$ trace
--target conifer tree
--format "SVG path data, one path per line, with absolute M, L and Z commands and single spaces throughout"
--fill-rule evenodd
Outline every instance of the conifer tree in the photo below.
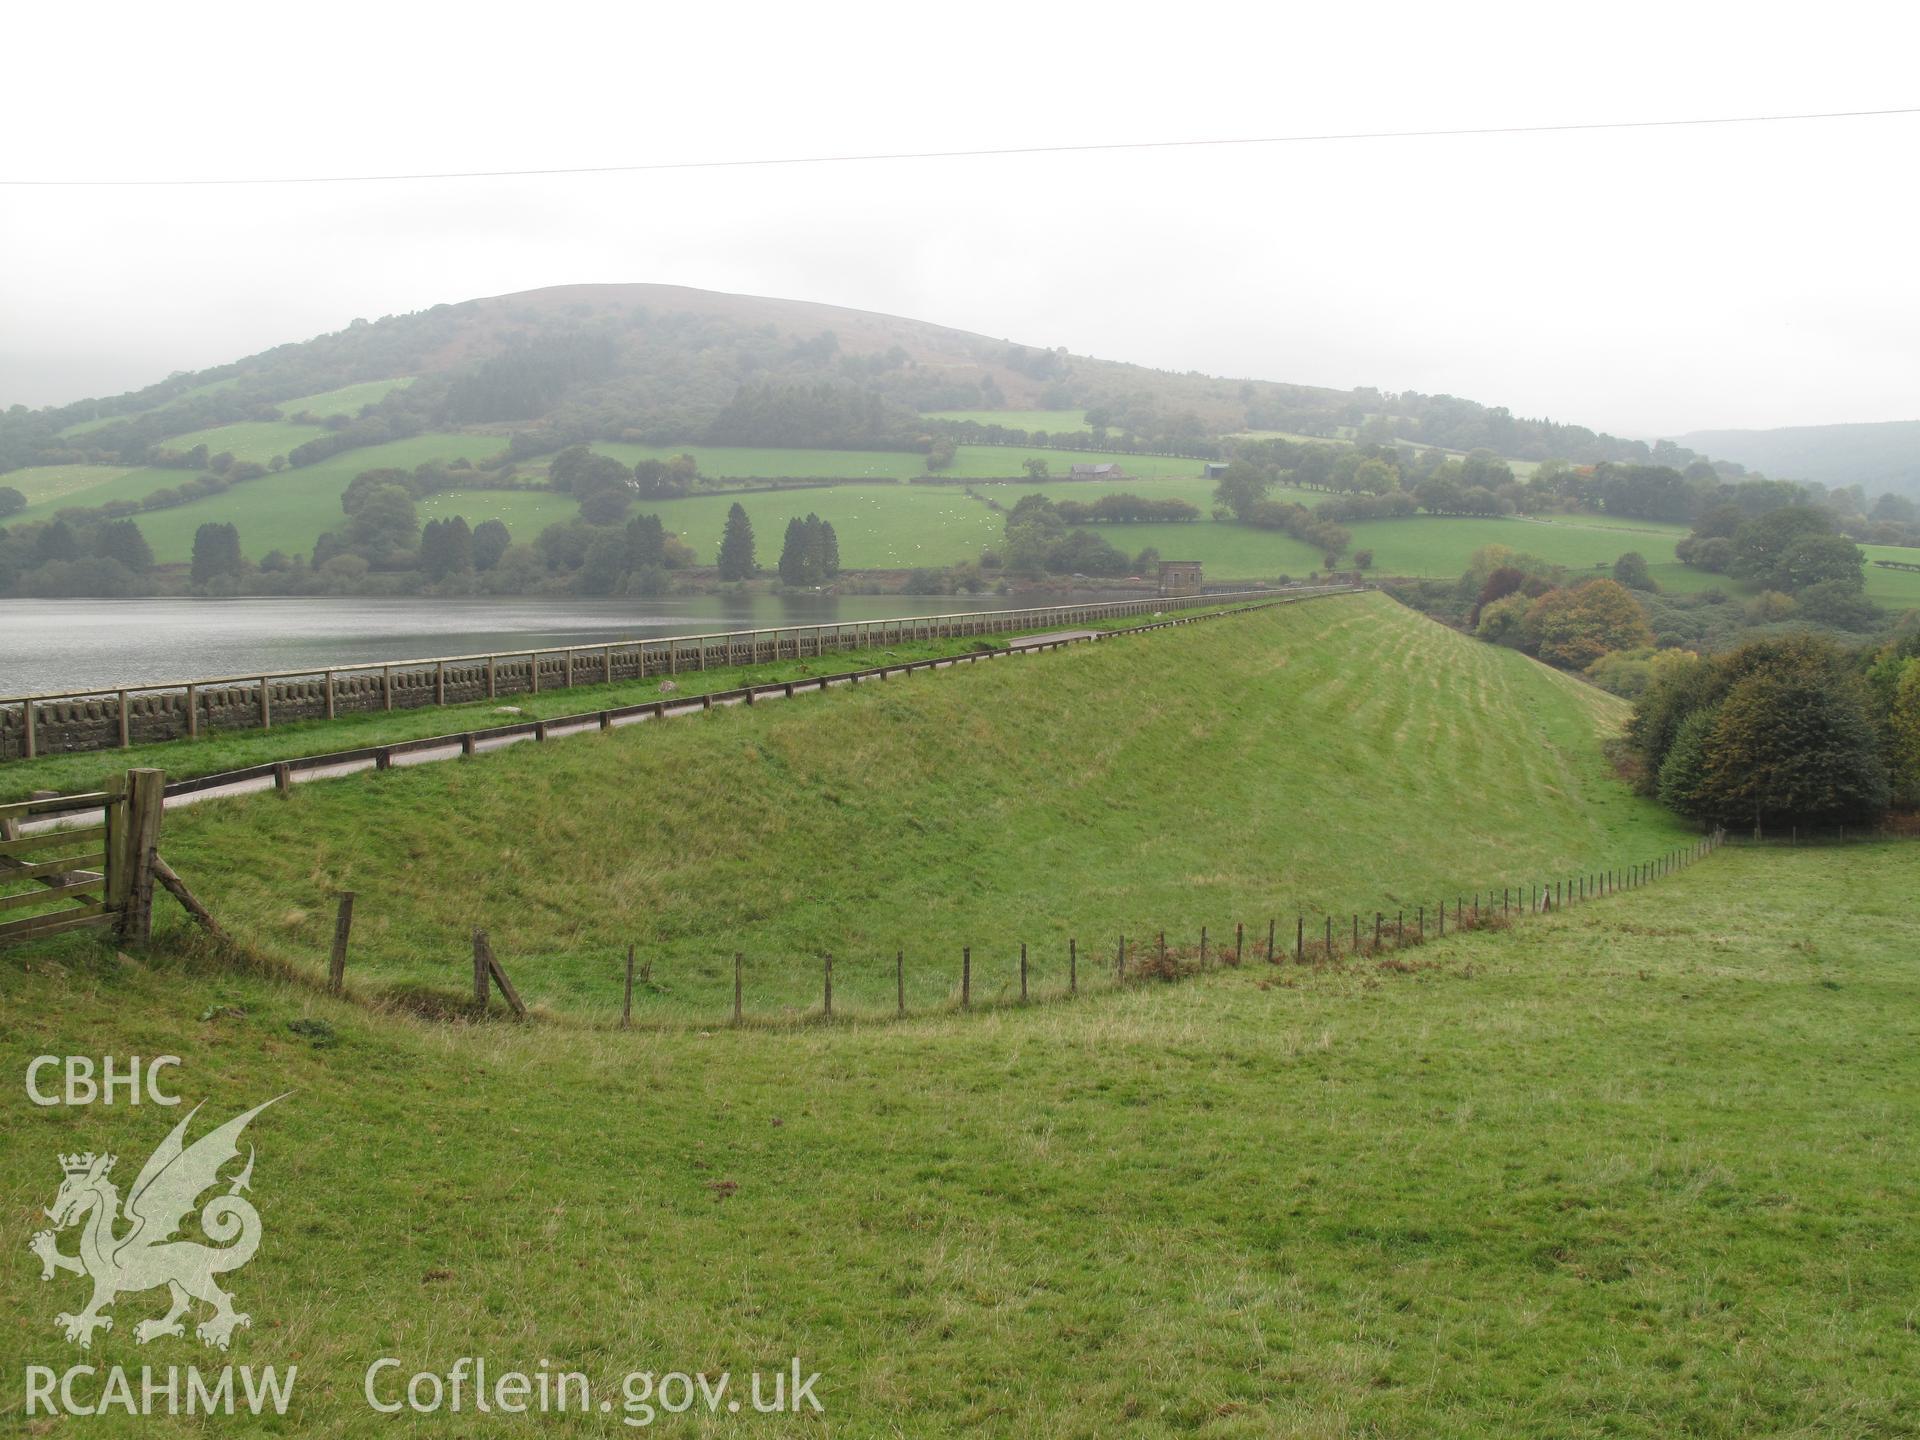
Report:
M 717 559 L 719 577 L 722 581 L 743 580 L 750 578 L 756 573 L 755 544 L 751 523 L 742 506 L 737 501 L 730 507 Z
M 810 537 L 807 522 L 795 517 L 788 522 L 778 563 L 778 573 L 783 584 L 795 586 L 808 584 Z

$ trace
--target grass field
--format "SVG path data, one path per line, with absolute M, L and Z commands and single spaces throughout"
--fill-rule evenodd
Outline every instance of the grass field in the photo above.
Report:
M 650 446 L 612 442 L 594 444 L 591 449 L 631 464 L 646 458 L 669 459 L 680 453 L 694 454 L 703 475 L 726 479 L 785 478 L 889 478 L 903 480 L 927 476 L 925 457 L 918 453 L 711 446 Z M 958 447 L 954 465 L 940 474 L 947 479 L 982 479 L 1023 475 L 1022 461 L 1030 455 L 1045 459 L 1056 474 L 1064 476 L 1073 463 L 1118 463 L 1131 475 L 1146 478 L 1199 476 L 1202 462 L 1178 457 L 1135 456 L 1110 453 L 1021 449 L 1017 447 L 965 445 Z
M 1920 608 L 1920 572 L 1890 570 L 1870 563 L 1875 558 L 1910 563 L 1920 563 L 1920 548 L 1866 545 L 1861 547 L 1870 561 L 1865 570 L 1867 596 L 1880 604 L 1899 609 Z
M 1042 431 L 1052 434 L 1080 431 L 1088 429 L 1085 410 L 959 410 L 922 412 L 926 419 L 994 425 L 1031 432 Z
M 636 502 L 631 514 L 659 514 L 663 523 L 694 548 L 699 564 L 713 564 L 729 508 L 740 502 L 754 525 L 760 563 L 770 571 L 775 567 L 788 519 L 814 512 L 835 525 L 843 565 L 850 568 L 936 567 L 977 558 L 982 548 L 1002 541 L 1002 518 L 953 487 L 888 487 L 849 485 L 775 492 L 697 496 L 676 500 Z M 569 496 L 543 491 L 471 491 L 440 494 L 419 503 L 421 520 L 463 515 L 471 525 L 493 517 L 506 523 L 518 541 L 531 541 L 546 525 L 576 520 L 579 509 Z
M 299 445 L 329 433 L 322 427 L 281 420 L 252 422 L 241 422 L 189 432 L 164 441 L 164 448 L 183 453 L 205 443 L 211 456 L 228 451 L 237 459 L 265 464 L 275 455 L 284 456 Z
M 370 1411 L 362 1387 L 376 1356 L 442 1375 L 462 1355 L 502 1370 L 580 1370 L 616 1412 L 540 1416 L 543 1433 L 617 1434 L 625 1372 L 770 1372 L 799 1355 L 826 1415 L 739 1427 L 770 1434 L 1621 1437 L 1902 1434 L 1909 1430 L 1920 1346 L 1912 1320 L 1920 1062 L 1912 845 L 1731 850 L 1658 885 L 1500 931 L 1451 936 L 1392 963 L 1230 968 L 1184 984 L 886 1024 L 654 1033 L 438 1024 L 381 1013 L 164 948 L 144 961 L 80 942 L 20 952 L 0 968 L 0 994 L 15 1055 L 181 1055 L 168 1083 L 211 1124 L 285 1093 L 247 1132 L 264 1244 L 228 1283 L 254 1322 L 235 1336 L 232 1364 L 299 1366 L 292 1411 L 247 1433 L 352 1437 L 501 1428 L 499 1416 L 401 1420 Z M 189 1339 L 134 1344 L 133 1323 L 165 1308 L 161 1295 L 128 1295 L 85 1357 L 61 1341 L 52 1318 L 85 1298 L 76 1276 L 42 1284 L 25 1249 L 60 1181 L 57 1153 L 112 1148 L 130 1175 L 181 1114 L 153 1108 L 34 1109 L 15 1086 L 0 1139 L 12 1281 L 0 1295 L 0 1363 L 17 1378 L 27 1366 L 221 1364 Z M 204 1435 L 205 1420 L 92 1419 L 102 1435 Z M 667 1433 L 733 1433 L 724 1420 L 671 1423 Z M 1103 872 L 1060 871 L 1061 890 Z
M 634 942 L 655 981 L 641 1005 L 647 1017 L 717 1017 L 730 994 L 732 953 L 747 954 L 748 1005 L 768 1013 L 808 1003 L 822 952 L 834 954 L 842 1008 L 892 1006 L 892 953 L 906 948 L 910 1000 L 944 1004 L 956 983 L 960 946 L 975 946 L 977 996 L 999 993 L 1018 943 L 1030 942 L 1055 970 L 1070 937 L 1110 949 L 1114 934 L 1191 933 L 1286 913 L 1437 904 L 1443 893 L 1646 858 L 1675 844 L 1675 822 L 1614 780 L 1597 742 L 1625 716 L 1625 704 L 1504 649 L 1483 646 L 1373 595 L 1303 603 L 1124 641 L 492 755 L 190 808 L 168 817 L 167 855 L 216 911 L 274 955 L 307 967 L 324 950 L 332 888 L 357 889 L 367 931 L 355 967 L 370 984 L 457 985 L 469 926 L 486 924 L 528 998 L 589 1016 L 617 1003 L 613 958 Z
M 363 407 L 377 404 L 393 391 L 411 384 L 412 377 L 356 383 L 328 391 L 280 402 L 280 411 L 285 417 L 308 411 L 324 418 L 339 414 L 357 416 Z
M 13 519 L 22 523 L 50 521 L 63 509 L 77 507 L 93 508 L 114 501 L 140 502 L 158 490 L 179 486 L 196 473 L 174 468 L 144 466 L 136 468 L 112 467 L 56 467 L 81 472 L 91 472 L 96 479 L 77 474 L 72 484 L 63 493 L 30 506 Z M 135 516 L 144 532 L 153 516 Z
M 28 500 L 28 510 L 19 513 L 23 519 L 37 509 L 43 510 L 77 503 L 69 497 L 111 484 L 132 472 L 131 467 L 80 465 L 28 467 L 0 475 L 0 485 L 18 490 Z
M 487 453 L 485 438 L 464 434 L 431 434 L 350 451 L 313 465 L 284 471 L 237 485 L 223 493 L 184 505 L 136 517 L 159 563 L 188 561 L 197 526 L 214 520 L 237 525 L 243 554 L 255 561 L 272 549 L 309 554 L 318 534 L 345 524 L 339 497 L 353 477 L 364 470 L 386 466 L 410 468 L 429 459 L 476 458 Z M 182 471 L 143 470 L 115 483 L 124 487 L 141 476 L 139 494 L 182 481 Z M 95 504 L 108 497 L 95 492 L 86 503 Z
M 237 378 L 230 378 L 197 386 L 172 397 L 165 404 L 170 405 L 212 395 L 231 388 L 238 383 Z M 70 438 L 85 434 L 121 420 L 131 418 L 132 414 L 149 412 L 140 411 L 127 414 L 105 416 L 71 425 L 58 432 L 60 438 Z

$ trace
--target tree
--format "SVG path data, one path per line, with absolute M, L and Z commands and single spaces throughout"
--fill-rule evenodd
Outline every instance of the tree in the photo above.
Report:
M 1524 637 L 1527 612 L 1534 602 L 1523 595 L 1514 593 L 1495 600 L 1479 608 L 1475 632 L 1479 637 L 1492 643 L 1518 645 Z
M 22 491 L 10 486 L 0 486 L 0 518 L 18 513 L 27 507 L 28 502 Z
M 1353 557 L 1353 564 L 1355 568 L 1363 571 L 1372 568 L 1374 561 L 1374 552 L 1370 549 L 1355 550 Z
M 470 573 L 474 568 L 474 547 L 473 536 L 463 516 L 457 516 L 445 521 L 429 521 L 422 532 L 420 547 L 421 568 L 430 581 L 438 582 L 452 575 Z
M 347 528 L 348 542 L 376 567 L 414 549 L 419 540 L 419 524 L 413 499 L 406 489 L 395 483 L 375 487 L 363 500 L 350 518 Z
M 1215 501 L 1234 513 L 1237 518 L 1247 521 L 1249 511 L 1265 498 L 1273 479 L 1272 471 L 1249 460 L 1237 459 L 1229 464 L 1218 479 L 1214 493 Z
M 1825 513 L 1810 506 L 1786 506 L 1765 513 L 1740 525 L 1733 537 L 1733 556 L 1730 573 L 1761 588 L 1789 592 L 1793 587 L 1786 559 L 1791 547 L 1806 536 L 1832 534 L 1832 523 Z
M 1843 823 L 1874 818 L 1885 809 L 1889 798 L 1888 776 L 1858 683 L 1814 664 L 1772 664 L 1740 680 L 1729 692 L 1705 741 L 1702 818 L 1759 825 Z
M 1526 629 L 1541 659 L 1564 668 L 1583 669 L 1608 652 L 1653 645 L 1654 637 L 1640 605 L 1625 587 L 1612 580 L 1592 580 L 1571 588 L 1552 591 L 1533 602 L 1526 615 Z
M 1048 460 L 1040 457 L 1027 457 L 1022 462 L 1023 468 L 1030 479 L 1037 481 L 1047 479 L 1050 473 Z M 7 513 L 4 509 L 0 509 L 0 514 Z
M 691 487 L 692 477 L 688 470 L 667 462 L 653 459 L 643 459 L 635 465 L 635 491 L 640 498 L 651 499 L 675 498 L 686 495 Z M 682 461 L 692 457 L 681 456 Z
M 837 538 L 830 524 L 810 512 L 806 517 L 790 519 L 785 535 L 779 563 L 779 573 L 783 583 L 798 586 L 818 585 L 838 573 L 839 565 Z
M 793 517 L 788 522 L 778 563 L 778 574 L 783 584 L 799 586 L 807 583 L 807 536 L 804 522 L 798 517 Z
M 1629 589 L 1657 593 L 1658 587 L 1651 575 L 1650 568 L 1644 556 L 1638 552 L 1628 551 L 1618 557 L 1612 568 L 1612 578 Z
M 1098 576 L 1118 576 L 1127 574 L 1132 566 L 1129 557 L 1092 531 L 1075 530 L 1062 539 L 1046 557 L 1046 568 L 1056 573 Z
M 192 549 L 191 578 L 194 584 L 203 585 L 225 578 L 238 578 L 243 572 L 244 565 L 236 526 L 230 523 L 206 523 L 197 528 Z
M 1858 594 L 1864 588 L 1864 553 L 1844 536 L 1832 534 L 1812 534 L 1794 540 L 1780 558 L 1778 573 L 1785 582 L 1783 588 L 1795 594 L 1817 585 L 1840 585 Z
M 1009 566 L 1017 570 L 1033 573 L 1043 572 L 1047 567 L 1048 556 L 1065 537 L 1066 527 L 1055 506 L 1044 495 L 1029 495 L 1021 498 L 1008 513 L 1004 528 Z
M 1882 613 L 1874 603 L 1866 598 L 1857 585 L 1838 580 L 1829 580 L 1810 585 L 1796 596 L 1800 614 L 1806 619 L 1838 629 L 1865 632 L 1873 631 L 1883 620 Z
M 841 563 L 836 531 L 831 523 L 823 520 L 820 524 L 819 539 L 821 568 L 823 578 L 831 579 L 839 575 L 841 568 Z
M 579 576 L 578 585 L 581 593 L 589 595 L 606 595 L 614 593 L 618 587 L 625 568 L 626 545 L 623 535 L 603 532 L 590 541 Z
M 511 544 L 511 534 L 505 524 L 497 519 L 489 519 L 473 529 L 472 538 L 472 555 L 475 569 L 483 573 L 494 569 Z
M 717 559 L 719 578 L 723 581 L 749 580 L 757 571 L 754 537 L 751 522 L 742 506 L 736 501 L 729 510 Z
M 626 562 L 628 570 L 665 569 L 667 561 L 667 535 L 658 514 L 648 514 L 631 519 L 626 528 Z
M 65 520 L 57 519 L 41 530 L 34 546 L 32 563 L 36 566 L 56 561 L 71 562 L 80 559 L 81 551 L 78 537 Z
M 1888 719 L 1888 762 L 1896 798 L 1903 804 L 1920 803 L 1920 658 L 1908 658 L 1904 662 L 1895 681 Z
M 616 525 L 623 519 L 633 500 L 633 492 L 623 487 L 594 490 L 581 499 L 579 507 L 581 518 L 594 525 Z
M 1661 803 L 1680 814 L 1697 819 L 1711 818 L 1706 763 L 1709 740 L 1719 716 L 1719 706 L 1710 706 L 1694 710 L 1681 721 L 1658 773 L 1656 792 Z
M 93 549 L 96 556 L 116 561 L 137 575 L 149 572 L 154 562 L 152 550 L 136 523 L 128 518 L 105 522 L 94 532 Z

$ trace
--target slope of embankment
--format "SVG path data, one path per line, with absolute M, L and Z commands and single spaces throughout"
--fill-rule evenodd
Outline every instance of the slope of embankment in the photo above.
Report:
M 1672 821 L 1617 782 L 1599 748 L 1622 714 L 1620 703 L 1508 651 L 1467 640 L 1374 594 L 1297 604 L 1197 626 L 479 757 L 200 806 L 169 816 L 162 850 L 234 933 L 266 954 L 313 967 L 324 960 L 336 890 L 358 893 L 351 973 L 359 981 L 463 989 L 472 928 L 482 926 L 524 994 L 555 1009 L 605 1014 L 618 1005 L 626 946 L 638 947 L 641 1015 L 719 1018 L 731 1003 L 734 952 L 745 954 L 746 1009 L 764 1014 L 817 1002 L 825 955 L 831 954 L 841 1007 L 894 1002 L 894 955 L 904 949 L 909 1003 L 938 1003 L 955 989 L 963 947 L 973 947 L 976 1001 L 1005 994 L 1020 943 L 1029 944 L 1036 984 L 1063 980 L 1069 939 L 1109 963 L 1120 937 L 1225 938 L 1242 922 L 1263 942 L 1269 917 L 1407 911 L 1457 895 L 1644 860 L 1679 843 Z

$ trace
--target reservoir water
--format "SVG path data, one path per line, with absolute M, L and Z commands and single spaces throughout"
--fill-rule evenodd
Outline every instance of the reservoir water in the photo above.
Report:
M 767 595 L 759 594 L 589 600 L 558 598 L 293 597 L 0 600 L 0 695 L 39 693 L 382 661 L 757 628 L 1014 608 L 1036 603 L 1036 597 Z M 1047 597 L 1052 604 L 1093 597 Z

